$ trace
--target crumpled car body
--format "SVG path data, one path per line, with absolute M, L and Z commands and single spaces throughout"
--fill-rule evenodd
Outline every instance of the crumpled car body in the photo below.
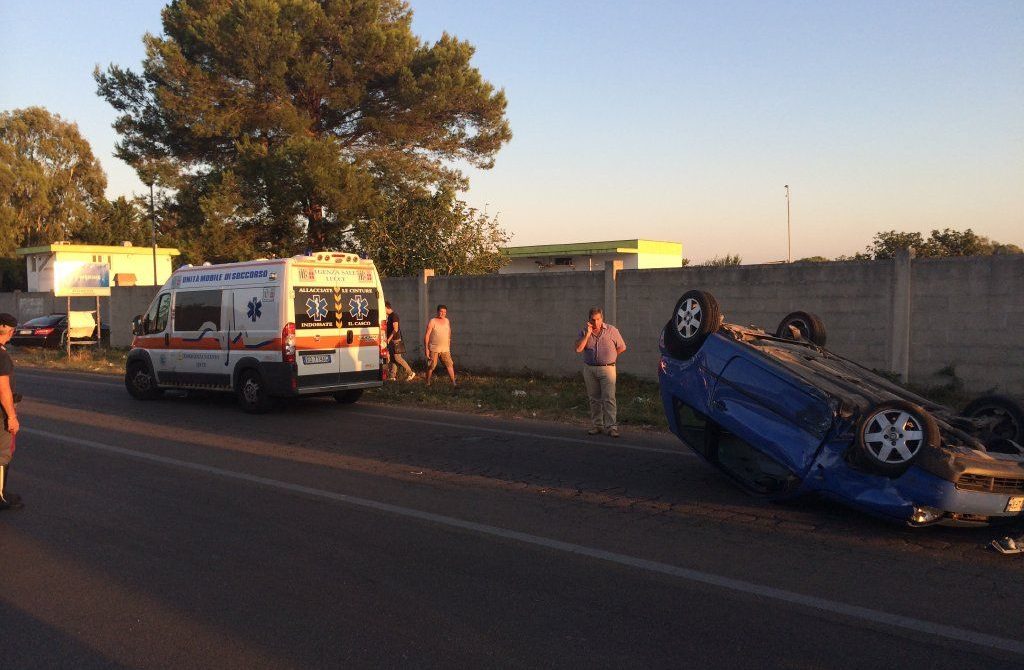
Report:
M 1002 440 L 999 452 L 983 443 L 976 433 L 976 424 L 946 407 L 929 402 L 865 368 L 808 341 L 772 336 L 758 329 L 723 324 L 704 338 L 697 351 L 685 359 L 671 354 L 662 335 L 659 377 L 662 398 L 670 429 L 691 448 L 751 492 L 779 500 L 815 492 L 877 517 L 916 526 L 938 523 L 950 525 L 979 525 L 1021 517 L 1024 506 L 1024 450 L 1015 442 Z M 886 402 L 903 401 L 918 405 L 934 418 L 942 439 L 936 444 L 922 446 L 912 462 L 900 472 L 879 472 L 859 457 L 856 445 L 858 430 L 874 407 Z

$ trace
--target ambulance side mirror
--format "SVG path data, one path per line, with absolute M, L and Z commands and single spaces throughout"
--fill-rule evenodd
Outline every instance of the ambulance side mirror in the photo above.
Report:
M 131 326 L 131 333 L 136 336 L 144 334 L 143 325 L 143 319 L 142 315 L 137 315 L 132 319 Z

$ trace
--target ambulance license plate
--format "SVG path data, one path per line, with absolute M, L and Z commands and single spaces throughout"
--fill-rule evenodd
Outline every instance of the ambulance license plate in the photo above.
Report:
M 1024 511 L 1024 496 L 1015 496 L 1009 498 L 1005 511 L 1008 512 L 1019 512 Z
M 332 359 L 331 354 L 317 354 L 315 355 L 305 355 L 301 356 L 302 362 L 305 365 L 330 364 Z

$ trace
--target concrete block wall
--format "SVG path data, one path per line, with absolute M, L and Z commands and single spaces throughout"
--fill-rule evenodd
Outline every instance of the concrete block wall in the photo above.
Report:
M 111 289 L 111 298 L 112 304 L 110 325 L 111 329 L 111 347 L 129 347 L 132 341 L 131 326 L 132 319 L 136 316 L 145 313 L 160 287 L 148 286 L 136 286 L 134 287 L 116 287 Z
M 994 389 L 1006 393 L 1024 395 L 1024 255 L 914 260 L 911 297 L 912 303 L 910 362 L 912 379 L 932 384 L 941 380 L 935 373 L 951 364 L 967 388 L 974 390 Z
M 408 352 L 407 356 L 409 360 L 422 356 L 422 343 L 419 350 L 413 349 L 417 342 L 421 343 L 425 325 L 420 320 L 418 305 L 418 277 L 399 277 L 397 278 L 382 278 L 382 286 L 385 298 L 393 307 L 400 317 L 400 325 Z
M 429 304 L 432 312 L 437 303 L 447 304 L 453 331 L 453 354 L 457 367 L 519 371 L 526 369 L 556 375 L 576 373 L 579 368 L 578 356 L 573 353 L 574 339 L 585 322 L 588 306 L 602 304 L 604 293 L 604 272 L 580 272 L 560 275 L 548 274 L 492 275 L 472 277 L 435 277 L 429 283 Z M 422 357 L 422 328 L 418 333 L 415 351 Z
M 759 327 L 772 333 L 784 316 L 793 311 L 809 311 L 821 317 L 827 327 L 829 348 L 869 367 L 891 370 L 887 344 L 892 335 L 889 315 L 892 299 L 890 287 L 893 271 L 892 261 L 819 264 L 761 265 L 726 267 L 620 271 L 617 282 L 617 322 L 630 350 L 622 359 L 621 371 L 653 379 L 659 337 L 679 297 L 689 289 L 708 290 L 716 297 L 728 322 Z
M 453 353 L 458 367 L 518 371 L 526 369 L 549 374 L 575 374 L 581 365 L 572 345 L 591 305 L 603 306 L 628 343 L 629 350 L 620 361 L 623 372 L 654 379 L 659 335 L 681 293 L 692 288 L 708 289 L 717 297 L 728 321 L 773 331 L 784 315 L 797 310 L 815 312 L 826 322 L 829 348 L 866 366 L 906 374 L 911 382 L 936 383 L 935 372 L 952 364 L 969 391 L 995 390 L 1024 397 L 1024 255 L 1010 256 L 913 260 L 908 256 L 886 261 L 638 270 L 589 272 L 445 277 L 421 276 L 383 279 L 384 295 L 400 312 L 410 360 L 422 360 L 424 328 L 437 303 L 447 303 L 454 330 Z M 102 302 L 105 321 L 111 325 L 113 346 L 130 344 L 130 318 L 145 311 L 156 291 L 153 287 L 117 287 Z M 22 320 L 66 308 L 65 299 L 39 293 L 0 293 L 0 311 L 9 311 Z M 74 301 L 73 309 L 92 309 L 94 298 Z M 614 310 L 608 302 L 614 295 Z

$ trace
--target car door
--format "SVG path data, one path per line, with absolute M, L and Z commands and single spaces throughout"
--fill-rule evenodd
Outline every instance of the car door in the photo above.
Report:
M 727 363 L 714 387 L 710 407 L 710 415 L 714 422 L 800 477 L 804 476 L 832 423 L 832 411 L 825 395 L 787 375 L 784 369 L 779 370 L 752 358 L 737 355 Z
M 380 335 L 379 312 L 379 295 L 376 287 L 335 287 L 336 297 L 339 308 L 342 340 L 338 351 L 342 383 L 350 383 L 378 380 L 380 373 L 380 351 L 378 340 Z
M 221 330 L 222 312 L 222 289 L 208 289 L 178 290 L 174 296 L 171 343 L 177 348 L 173 351 L 175 362 L 175 377 L 178 383 L 184 385 L 226 387 L 230 385 L 230 377 L 223 363 L 222 347 L 223 343 L 223 334 Z
M 295 286 L 294 293 L 294 304 L 296 339 L 296 371 L 299 388 L 335 386 L 340 383 L 341 363 L 341 351 L 346 344 L 342 329 L 340 299 L 334 287 L 321 285 Z
M 160 383 L 174 383 L 175 358 L 172 354 L 170 333 L 171 297 L 170 291 L 159 294 L 151 305 L 143 320 L 143 334 L 138 340 L 137 345 L 149 351 L 154 371 Z

